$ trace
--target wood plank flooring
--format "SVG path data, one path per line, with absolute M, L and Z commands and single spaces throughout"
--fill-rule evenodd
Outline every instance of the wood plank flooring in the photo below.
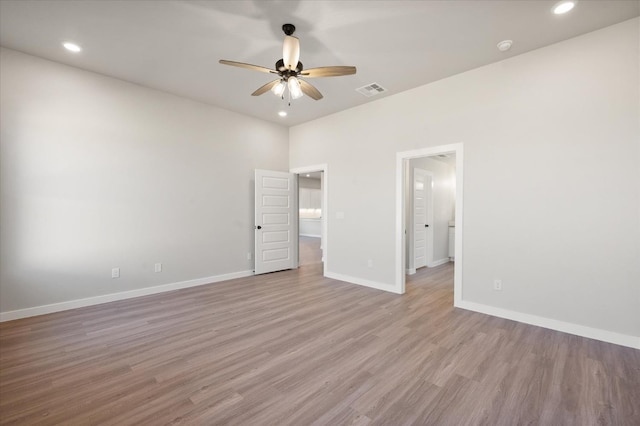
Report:
M 322 261 L 321 238 L 315 237 L 299 236 L 299 264 L 300 266 L 323 262 Z
M 408 280 L 406 296 L 395 295 L 320 277 L 322 264 L 310 264 L 295 270 L 236 280 L 15 321 L 0 323 L 0 424 L 39 425 L 220 425 L 640 425 L 640 351 L 452 308 L 452 264 L 421 270 Z

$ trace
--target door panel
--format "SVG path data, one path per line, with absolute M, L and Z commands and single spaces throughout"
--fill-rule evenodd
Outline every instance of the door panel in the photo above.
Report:
M 432 178 L 426 170 L 415 168 L 413 179 L 413 203 L 414 255 L 414 268 L 425 267 L 428 263 L 428 248 L 427 239 L 431 231 L 428 214 L 428 202 L 430 194 Z
M 288 207 L 290 199 L 286 196 L 277 195 L 263 195 L 263 206 L 276 207 Z
M 265 243 L 281 243 L 289 241 L 290 237 L 289 231 L 273 231 L 266 233 L 262 233 L 263 237 L 262 242 Z
M 255 273 L 259 274 L 294 268 L 297 266 L 296 242 L 293 236 L 297 236 L 296 204 L 297 185 L 293 174 L 281 172 L 262 170 L 255 170 Z
M 290 223 L 290 214 L 286 213 L 262 213 L 262 225 L 281 225 L 288 226 Z

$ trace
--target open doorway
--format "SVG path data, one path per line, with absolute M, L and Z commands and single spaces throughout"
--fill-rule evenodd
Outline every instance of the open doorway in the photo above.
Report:
M 449 249 L 454 247 L 454 241 L 449 238 L 455 228 L 455 153 L 448 153 L 409 159 L 406 166 L 405 190 L 406 194 L 405 200 L 406 252 L 406 267 L 408 275 L 415 274 L 417 270 L 424 268 L 433 268 L 454 260 L 454 256 L 450 256 Z
M 418 271 L 422 275 L 433 273 L 453 274 L 454 306 L 461 302 L 462 288 L 462 218 L 463 160 L 462 143 L 397 153 L 396 242 L 396 293 L 405 293 L 406 275 L 411 276 Z
M 327 238 L 327 164 L 322 164 L 308 167 L 298 168 L 290 170 L 297 176 L 298 188 L 298 265 L 302 267 L 307 266 L 315 268 L 324 275 L 326 267 L 328 249 Z
M 322 193 L 324 173 L 320 171 L 311 172 L 298 174 L 298 189 L 299 193 L 298 200 L 299 239 L 299 266 L 322 263 L 322 222 L 323 218 L 322 197 Z

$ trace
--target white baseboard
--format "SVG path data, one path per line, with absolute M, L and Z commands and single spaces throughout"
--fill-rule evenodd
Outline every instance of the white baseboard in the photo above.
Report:
M 580 325 L 576 324 L 518 312 L 463 300 L 454 306 L 456 307 L 489 315 L 516 321 L 583 337 L 589 338 L 632 348 L 640 349 L 640 337 L 636 336 L 622 334 L 605 330 Z
M 255 275 L 253 271 L 241 271 L 239 272 L 207 277 L 150 287 L 80 299 L 57 303 L 33 307 L 0 313 L 0 322 L 7 321 L 29 317 L 57 312 L 116 301 L 186 288 L 209 284 L 239 278 Z
M 449 262 L 449 258 L 443 258 L 445 259 L 440 259 L 429 264 L 425 266 L 431 268 L 439 266 L 445 264 Z M 407 268 L 406 270 L 406 274 L 408 275 L 412 275 L 416 273 L 416 268 Z
M 395 289 L 393 285 L 390 285 L 360 278 L 339 274 L 328 271 L 325 271 L 324 276 L 328 278 L 368 287 L 375 289 L 389 292 L 399 294 Z
M 307 234 L 301 233 L 298 235 L 308 237 L 321 238 L 321 235 L 311 234 Z
M 430 268 L 436 267 L 450 262 L 449 258 L 444 258 L 442 259 L 441 259 L 434 261 L 428 265 L 426 265 Z

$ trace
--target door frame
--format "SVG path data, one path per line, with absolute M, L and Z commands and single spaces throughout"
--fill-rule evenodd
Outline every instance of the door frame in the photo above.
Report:
M 457 143 L 400 152 L 396 152 L 396 262 L 396 281 L 394 287 L 395 293 L 404 294 L 406 290 L 406 237 L 405 233 L 406 225 L 406 197 L 405 190 L 408 159 L 433 156 L 440 154 L 455 153 L 456 159 L 456 190 L 455 223 L 456 227 L 455 242 L 454 287 L 454 306 L 461 306 L 463 291 L 463 277 L 462 273 L 463 267 L 463 192 L 464 185 L 463 176 L 463 143 Z
M 328 229 L 328 181 L 328 166 L 325 162 L 324 164 L 313 165 L 301 167 L 290 168 L 289 172 L 296 175 L 296 177 L 302 174 L 319 171 L 323 172 L 322 191 L 322 211 L 321 236 L 323 263 L 323 276 L 326 276 L 326 271 L 328 270 L 329 252 L 328 237 L 327 239 Z M 295 214 L 296 220 L 299 220 L 299 207 L 296 205 Z M 299 240 L 299 236 L 298 236 L 295 243 L 298 253 Z

